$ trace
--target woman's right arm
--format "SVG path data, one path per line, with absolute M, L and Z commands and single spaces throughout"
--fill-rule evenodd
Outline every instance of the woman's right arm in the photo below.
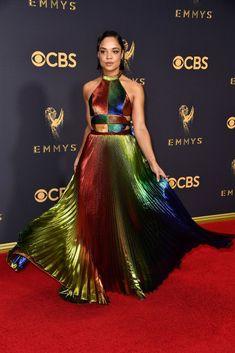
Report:
M 86 110 L 86 119 L 87 125 L 84 132 L 82 143 L 76 158 L 74 162 L 74 174 L 76 171 L 77 167 L 82 151 L 86 141 L 86 139 L 91 130 L 91 119 L 90 114 L 89 105 L 88 101 L 89 95 L 88 95 L 90 91 L 89 83 L 86 83 L 83 87 L 83 97 L 85 102 Z

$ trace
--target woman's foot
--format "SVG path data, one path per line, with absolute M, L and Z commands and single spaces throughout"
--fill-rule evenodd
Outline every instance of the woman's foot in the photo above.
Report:
M 9 260 L 9 264 L 13 270 L 17 271 L 17 272 L 25 268 L 25 267 L 29 261 L 28 259 L 21 255 L 15 255 L 14 257 L 12 256 Z

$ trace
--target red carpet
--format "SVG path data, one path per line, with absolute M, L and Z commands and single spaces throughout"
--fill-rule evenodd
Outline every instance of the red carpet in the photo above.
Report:
M 148 296 L 147 300 L 141 301 L 135 298 L 109 293 L 111 303 L 107 306 L 100 306 L 96 304 L 88 304 L 78 305 L 65 302 L 57 296 L 58 284 L 51 278 L 30 264 L 23 272 L 16 273 L 6 265 L 4 253 L 0 255 L 1 276 L 0 309 L 1 316 L 0 327 L 0 342 L 1 352 L 8 353 L 68 353 L 72 352 L 85 353 L 214 353 L 234 353 L 235 340 L 235 246 L 229 249 L 218 250 L 205 246 L 198 247 L 185 256 L 181 268 L 174 271 L 158 290 Z M 209 229 L 235 233 L 235 221 L 203 225 Z

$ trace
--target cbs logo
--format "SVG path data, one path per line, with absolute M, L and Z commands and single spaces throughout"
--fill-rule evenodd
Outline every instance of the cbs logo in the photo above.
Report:
M 229 119 L 228 117 L 227 123 L 227 127 L 230 129 L 234 129 L 235 127 L 235 117 L 230 117 Z
M 177 179 L 172 177 L 168 179 L 169 184 L 172 189 L 176 188 L 177 186 L 179 189 L 188 188 L 195 188 L 199 186 L 200 182 L 200 176 L 187 176 L 183 177 L 183 176 Z
M 75 68 L 77 64 L 76 58 L 76 54 L 74 53 L 67 54 L 63 52 L 57 52 L 59 53 L 53 52 L 49 52 L 46 56 L 43 52 L 39 51 L 35 51 L 31 56 L 31 60 L 34 66 L 38 67 L 42 67 L 46 65 L 53 68 L 57 67 L 61 68 L 65 68 L 67 67 L 71 68 Z
M 172 64 L 175 69 L 178 70 L 184 68 L 188 70 L 206 70 L 208 67 L 208 57 L 206 56 L 202 57 L 198 56 L 188 56 L 185 58 L 184 58 L 181 56 L 176 56 L 173 60 Z
M 47 191 L 44 189 L 39 189 L 35 192 L 34 197 L 34 198 L 36 202 L 41 203 L 45 202 L 46 200 L 55 201 L 59 200 L 59 199 L 62 195 L 65 189 L 65 187 L 61 187 L 59 188 L 53 188 L 48 191 Z

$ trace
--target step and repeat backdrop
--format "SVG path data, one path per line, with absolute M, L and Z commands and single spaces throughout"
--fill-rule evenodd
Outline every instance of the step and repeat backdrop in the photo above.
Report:
M 103 31 L 112 29 L 118 31 L 124 37 L 129 66 L 126 75 L 143 85 L 146 93 L 146 122 L 151 135 L 155 152 L 161 166 L 170 176 L 170 185 L 179 196 L 193 217 L 235 212 L 235 47 L 233 42 L 235 9 L 234 1 L 144 0 L 102 0 L 98 1 L 84 0 L 69 1 L 55 0 L 0 0 L 0 29 L 1 47 L 0 54 L 1 144 L 0 223 L 0 244 L 16 241 L 20 230 L 31 220 L 53 205 L 62 194 L 73 172 L 73 162 L 81 144 L 85 126 L 85 110 L 82 94 L 82 85 L 100 74 L 97 70 L 96 45 L 97 38 Z

